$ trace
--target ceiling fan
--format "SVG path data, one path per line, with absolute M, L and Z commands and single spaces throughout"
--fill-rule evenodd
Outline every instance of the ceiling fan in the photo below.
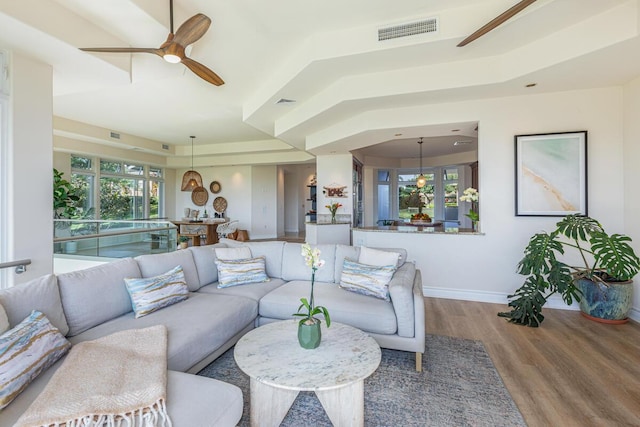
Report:
M 535 2 L 537 0 L 522 0 L 492 20 L 470 35 L 457 45 L 457 47 L 462 47 L 482 36 L 502 24 Z
M 151 53 L 160 56 L 166 61 L 172 63 L 182 63 L 193 72 L 206 81 L 217 86 L 224 84 L 224 81 L 214 72 L 202 64 L 189 58 L 185 54 L 185 48 L 200 39 L 206 33 L 212 21 L 206 15 L 199 13 L 190 18 L 182 24 L 174 34 L 173 27 L 173 0 L 170 0 L 170 32 L 165 42 L 158 48 L 135 48 L 131 47 L 113 48 L 80 48 L 80 50 L 92 52 L 115 53 Z

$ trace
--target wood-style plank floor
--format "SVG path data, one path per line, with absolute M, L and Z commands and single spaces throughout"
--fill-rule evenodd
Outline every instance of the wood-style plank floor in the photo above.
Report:
M 545 320 L 540 328 L 530 328 L 511 324 L 495 314 L 500 311 L 506 311 L 506 305 L 431 298 L 425 298 L 426 324 L 427 333 L 478 340 L 482 341 L 505 384 L 529 427 L 548 426 L 640 426 L 640 324 L 633 322 L 615 326 L 596 323 L 581 316 L 578 311 L 544 309 Z

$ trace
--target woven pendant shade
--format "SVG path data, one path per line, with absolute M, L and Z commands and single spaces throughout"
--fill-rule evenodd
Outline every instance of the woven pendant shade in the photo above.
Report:
M 202 179 L 201 175 L 197 172 L 193 170 L 189 170 L 183 174 L 181 191 L 192 191 L 196 188 L 203 187 Z M 190 185 L 190 180 L 194 180 L 197 185 Z
M 181 191 L 192 191 L 197 188 L 203 187 L 203 183 L 201 175 L 193 169 L 193 158 L 194 142 L 195 136 L 190 136 L 191 140 L 191 170 L 188 170 L 183 176 L 182 182 Z

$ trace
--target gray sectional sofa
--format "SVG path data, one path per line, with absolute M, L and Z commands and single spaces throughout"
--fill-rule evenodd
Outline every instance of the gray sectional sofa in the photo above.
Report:
M 253 328 L 272 321 L 290 319 L 299 306 L 299 298 L 309 296 L 310 268 L 305 265 L 301 252 L 301 244 L 280 242 L 239 242 L 224 239 L 218 244 L 191 248 L 169 253 L 128 258 L 84 270 L 54 276 L 49 275 L 30 282 L 0 291 L 0 303 L 5 309 L 11 328 L 35 310 L 42 311 L 72 344 L 105 336 L 118 331 L 164 324 L 168 331 L 168 374 L 167 397 L 168 411 L 175 427 L 208 426 L 234 426 L 241 419 L 243 402 L 241 390 L 230 384 L 194 375 L 234 345 L 240 337 Z M 333 321 L 348 324 L 367 332 L 383 347 L 416 353 L 416 368 L 420 369 L 425 343 L 424 305 L 420 272 L 412 263 L 406 262 L 406 251 L 402 249 L 385 249 L 399 253 L 398 267 L 389 285 L 391 302 L 346 291 L 338 287 L 344 258 L 357 259 L 361 248 L 341 245 L 317 245 L 326 264 L 316 274 L 315 301 L 329 309 Z M 177 265 L 182 266 L 190 293 L 188 299 L 140 318 L 135 318 L 124 282 L 124 277 L 152 277 L 166 272 Z M 215 247 L 249 246 L 252 257 L 265 256 L 268 282 L 239 285 L 221 289 L 217 287 L 218 273 L 215 261 Z M 12 425 L 34 400 L 60 365 L 61 360 L 39 376 L 10 405 L 0 412 L 0 425 Z

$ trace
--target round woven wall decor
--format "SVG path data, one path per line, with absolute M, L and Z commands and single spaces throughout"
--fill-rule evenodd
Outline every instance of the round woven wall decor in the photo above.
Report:
M 198 206 L 202 206 L 206 205 L 209 196 L 207 190 L 203 187 L 196 187 L 192 192 L 192 202 Z
M 225 198 L 221 197 L 216 197 L 213 202 L 213 206 L 216 212 L 217 212 L 221 213 L 226 211 L 227 207 L 227 202 Z

